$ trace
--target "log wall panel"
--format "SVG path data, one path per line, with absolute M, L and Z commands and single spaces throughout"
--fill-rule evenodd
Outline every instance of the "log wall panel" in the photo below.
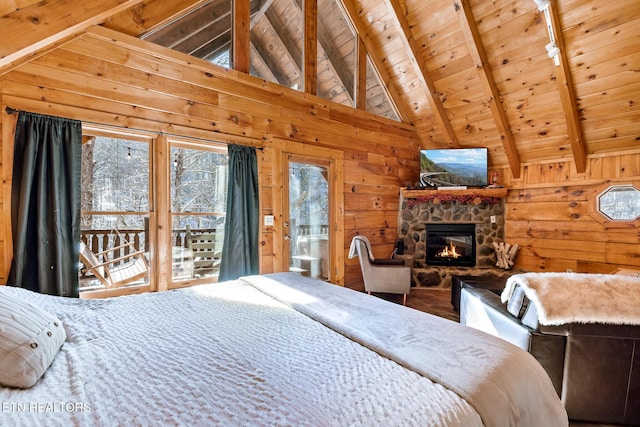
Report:
M 348 160 L 340 173 L 344 175 L 344 248 L 355 234 L 371 235 L 376 253 L 388 255 L 396 239 L 399 190 L 405 183 L 401 176 L 417 179 L 417 136 L 412 126 L 377 117 L 228 70 L 223 69 L 152 44 L 104 29 L 96 28 L 81 37 L 11 70 L 0 78 L 2 105 L 41 113 L 73 118 L 87 122 L 245 144 L 261 147 L 259 167 L 261 213 L 270 215 L 281 198 L 273 184 L 274 159 L 273 140 L 278 138 L 303 144 L 309 156 L 323 147 L 341 150 Z M 281 256 L 275 243 L 275 227 L 262 227 L 260 270 L 265 273 L 277 271 Z M 347 275 L 346 286 L 360 287 L 361 277 L 358 269 Z M 6 278 L 11 256 L 4 256 L 0 279 Z M 4 133 L 2 143 L 3 154 L 13 144 Z M 6 188 L 0 203 L 7 224 Z M 354 264 L 343 254 L 338 255 L 340 262 Z M 0 242 L 4 242 L 11 231 L 0 232 Z M 4 180 L 11 169 L 2 164 Z
M 597 195 L 609 184 L 630 184 L 640 185 L 640 152 L 615 154 L 607 156 L 589 157 L 586 173 L 577 173 L 572 161 L 524 165 L 520 179 L 514 179 L 503 169 L 505 186 L 510 189 L 506 201 L 505 240 L 512 244 L 519 244 L 522 248 L 517 258 L 515 268 L 526 271 L 571 271 L 589 273 L 612 273 L 618 268 L 640 269 L 640 229 L 631 224 L 627 227 L 612 227 L 600 220 L 595 212 Z

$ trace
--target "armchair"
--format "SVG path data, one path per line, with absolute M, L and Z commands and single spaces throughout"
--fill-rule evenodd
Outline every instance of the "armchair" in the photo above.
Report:
M 367 238 L 363 236 L 355 236 L 352 240 L 348 258 L 358 257 L 364 281 L 364 286 L 367 293 L 375 292 L 401 294 L 404 294 L 403 303 L 406 306 L 407 297 L 410 292 L 411 286 L 411 267 L 405 266 L 403 260 L 389 259 L 391 260 L 376 260 L 373 256 L 370 244 Z

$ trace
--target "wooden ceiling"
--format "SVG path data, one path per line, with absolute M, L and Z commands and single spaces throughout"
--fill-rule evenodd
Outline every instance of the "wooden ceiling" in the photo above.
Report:
M 351 64 L 357 53 L 363 63 L 365 50 L 377 74 L 369 69 L 366 93 L 370 111 L 387 117 L 394 115 L 393 104 L 401 121 L 414 125 L 423 147 L 489 147 L 492 166 L 507 166 L 517 178 L 521 164 L 570 160 L 578 172 L 584 172 L 587 157 L 638 151 L 640 140 L 640 4 L 637 0 L 551 0 L 549 19 L 560 51 L 558 67 L 547 55 L 548 31 L 545 16 L 531 0 L 344 0 L 339 8 L 333 0 L 318 0 L 317 46 L 318 54 L 317 93 L 324 98 L 353 106 L 361 94 L 348 83 L 361 78 L 363 68 Z M 231 39 L 230 22 L 245 12 L 250 18 L 251 34 L 249 62 L 250 73 L 287 86 L 304 86 L 306 61 L 301 34 L 309 9 L 299 0 L 254 0 L 243 5 L 225 0 L 91 0 L 82 2 L 64 1 L 0 0 L 0 70 L 1 74 L 97 24 L 207 59 L 228 48 Z M 350 42 L 346 31 L 352 28 L 358 36 Z M 375 87 L 379 75 L 386 88 Z

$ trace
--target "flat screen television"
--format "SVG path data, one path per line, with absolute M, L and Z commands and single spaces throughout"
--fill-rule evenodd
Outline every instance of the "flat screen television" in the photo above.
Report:
M 423 186 L 428 187 L 465 186 L 470 187 L 485 187 L 488 183 L 488 160 L 486 148 L 465 148 L 461 149 L 426 149 L 420 151 L 420 182 Z

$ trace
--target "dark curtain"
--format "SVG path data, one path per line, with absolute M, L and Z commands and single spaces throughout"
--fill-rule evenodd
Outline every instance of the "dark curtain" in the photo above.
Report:
M 78 267 L 80 232 L 80 191 L 82 128 L 80 121 L 20 112 L 16 126 L 12 184 L 11 210 L 12 214 L 13 258 L 8 284 L 46 294 L 75 297 L 79 297 Z
M 246 275 L 257 274 L 259 270 L 258 247 L 259 212 L 258 179 L 256 154 L 254 148 L 229 144 L 229 170 L 224 242 L 219 277 L 219 281 L 230 280 Z

